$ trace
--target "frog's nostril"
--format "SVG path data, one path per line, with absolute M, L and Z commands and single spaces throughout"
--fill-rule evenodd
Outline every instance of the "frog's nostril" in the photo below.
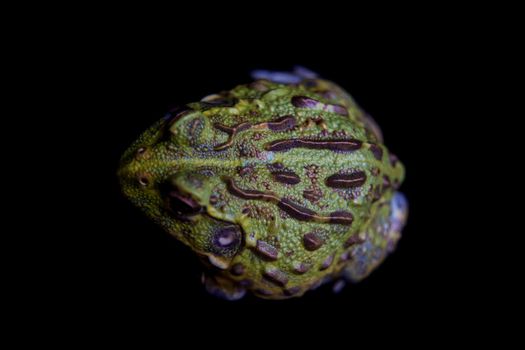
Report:
M 138 180 L 139 184 L 144 187 L 148 186 L 149 184 L 149 178 L 145 175 L 139 175 Z

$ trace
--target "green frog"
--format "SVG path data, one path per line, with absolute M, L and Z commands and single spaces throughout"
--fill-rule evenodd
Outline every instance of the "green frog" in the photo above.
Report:
M 292 73 L 263 71 L 253 71 L 254 81 L 174 109 L 142 134 L 123 155 L 118 172 L 123 194 L 157 224 L 195 252 L 204 264 L 203 283 L 210 293 L 229 300 L 239 299 L 249 292 L 264 299 L 283 299 L 302 296 L 306 292 L 332 280 L 335 289 L 340 289 L 346 281 L 358 282 L 371 273 L 396 246 L 407 217 L 407 200 L 397 189 L 404 179 L 404 166 L 384 145 L 380 129 L 373 119 L 360 108 L 349 94 L 333 82 L 322 79 L 304 68 L 298 68 Z

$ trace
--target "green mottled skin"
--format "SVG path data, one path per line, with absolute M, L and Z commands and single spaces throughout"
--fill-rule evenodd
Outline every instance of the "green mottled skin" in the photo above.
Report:
M 401 162 L 392 162 L 376 125 L 341 88 L 328 81 L 317 79 L 302 84 L 284 85 L 261 80 L 206 98 L 206 102 L 223 97 L 234 101 L 232 106 L 212 106 L 199 102 L 188 104 L 193 109 L 176 118 L 161 120 L 145 132 L 123 155 L 119 172 L 123 193 L 148 216 L 200 256 L 206 265 L 205 284 L 209 291 L 230 299 L 239 298 L 246 289 L 263 298 L 278 299 L 298 296 L 326 281 L 344 277 L 357 281 L 369 274 L 394 247 L 405 219 L 404 211 L 397 227 L 391 228 L 391 198 L 405 175 Z M 352 214 L 353 222 L 349 225 L 295 219 L 271 201 L 240 198 L 227 189 L 227 180 L 232 180 L 239 189 L 270 193 L 277 198 L 286 198 L 301 206 L 323 215 L 343 210 Z M 320 139 L 349 138 L 364 141 L 361 148 L 351 152 L 342 152 L 325 149 L 294 148 L 283 152 L 266 151 L 265 145 L 274 140 L 295 138 Z M 161 187 L 167 184 L 203 207 L 200 212 L 182 218 L 171 211 Z M 328 187 L 325 180 L 332 174 L 362 170 L 366 175 L 366 181 L 357 188 L 343 189 Z M 220 228 L 235 227 L 242 239 L 232 252 L 215 248 L 213 237 Z M 293 96 L 308 96 L 326 105 L 335 104 L 343 106 L 349 111 L 347 116 L 318 108 L 299 108 L 291 104 Z M 281 163 L 285 169 L 298 175 L 300 182 L 292 185 L 276 181 L 270 174 L 271 164 Z M 275 131 L 265 127 L 265 123 L 283 116 L 295 116 L 296 125 L 292 130 Z M 231 128 L 244 122 L 257 126 L 239 132 L 231 139 L 231 145 L 218 150 L 213 149 L 229 140 L 228 133 L 216 127 L 215 122 Z M 256 248 L 258 239 L 276 247 L 276 259 L 265 259 Z M 302 236 L 313 231 L 324 243 L 316 250 L 306 250 Z M 376 143 L 383 151 L 381 159 L 377 159 L 368 147 Z M 316 190 L 318 200 L 305 199 L 303 190 Z M 311 268 L 302 275 L 293 270 L 302 264 Z M 329 267 L 322 269 L 323 262 L 331 255 L 335 257 Z M 343 243 L 353 236 L 356 241 L 347 248 Z M 279 282 L 265 276 L 276 272 Z M 244 268 L 232 274 L 232 266 Z M 383 184 L 386 176 L 393 186 Z

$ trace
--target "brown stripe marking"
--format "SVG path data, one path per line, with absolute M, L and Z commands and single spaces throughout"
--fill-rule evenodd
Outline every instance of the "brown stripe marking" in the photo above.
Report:
M 260 191 L 254 190 L 246 190 L 238 188 L 232 179 L 226 179 L 227 190 L 232 194 L 243 199 L 252 200 L 261 200 L 274 201 L 276 197 L 272 194 Z
M 319 216 L 313 211 L 307 208 L 301 206 L 297 204 L 286 198 L 282 198 L 277 204 L 278 207 L 294 218 L 300 221 L 313 221 L 317 219 L 320 220 L 325 218 Z
M 296 120 L 294 116 L 284 116 L 270 121 L 257 124 L 253 124 L 249 122 L 243 122 L 237 125 L 232 127 L 224 125 L 220 123 L 214 123 L 215 128 L 228 134 L 228 140 L 225 142 L 214 146 L 214 150 L 218 151 L 227 148 L 231 146 L 236 135 L 241 132 L 251 129 L 268 129 L 272 131 L 288 131 L 293 129 L 296 125 Z
M 330 214 L 330 223 L 347 225 L 351 225 L 353 221 L 353 216 L 351 213 L 342 211 L 337 211 Z
M 353 139 L 342 139 L 320 140 L 315 140 L 299 138 L 297 139 L 282 139 L 273 141 L 265 145 L 265 149 L 269 151 L 280 152 L 285 152 L 291 149 L 296 148 L 318 149 L 320 150 L 325 149 L 334 151 L 351 152 L 359 149 L 362 145 L 361 141 Z
M 339 211 L 331 213 L 327 216 L 320 215 L 315 212 L 292 201 L 286 198 L 280 198 L 271 192 L 265 192 L 254 190 L 247 190 L 237 187 L 233 180 L 229 178 L 225 178 L 227 190 L 233 195 L 243 199 L 252 200 L 262 200 L 274 203 L 282 210 L 292 217 L 300 221 L 313 221 L 322 223 L 337 224 L 351 225 L 353 220 L 352 214 L 348 212 Z
M 290 115 L 286 115 L 288 116 L 283 116 L 267 122 L 264 122 L 254 125 L 254 128 L 259 129 L 268 129 L 272 131 L 289 131 L 295 128 L 297 123 L 295 117 Z
M 233 140 L 237 133 L 250 129 L 252 126 L 252 124 L 248 122 L 243 122 L 233 127 L 229 127 L 225 125 L 218 123 L 214 123 L 214 127 L 228 134 L 228 140 L 225 142 L 214 146 L 214 150 L 218 151 L 227 148 L 231 146 L 233 142 Z
M 337 188 L 352 188 L 361 187 L 365 183 L 366 179 L 366 173 L 363 171 L 357 171 L 352 173 L 346 174 L 335 174 L 330 176 L 326 178 L 325 183 L 328 187 Z

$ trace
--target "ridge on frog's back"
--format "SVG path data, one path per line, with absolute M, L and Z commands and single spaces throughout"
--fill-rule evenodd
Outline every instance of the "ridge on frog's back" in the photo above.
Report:
M 293 73 L 261 71 L 254 71 L 255 81 L 175 109 L 141 135 L 123 155 L 118 173 L 124 195 L 147 215 L 201 257 L 205 267 L 203 280 L 207 290 L 216 295 L 229 299 L 238 299 L 249 291 L 262 298 L 279 299 L 299 296 L 325 282 L 344 278 L 355 282 L 365 277 L 394 249 L 406 220 L 407 201 L 397 190 L 404 178 L 404 166 L 383 144 L 382 132 L 372 118 L 362 111 L 349 95 L 334 83 L 320 79 L 313 73 L 303 68 L 297 68 Z

